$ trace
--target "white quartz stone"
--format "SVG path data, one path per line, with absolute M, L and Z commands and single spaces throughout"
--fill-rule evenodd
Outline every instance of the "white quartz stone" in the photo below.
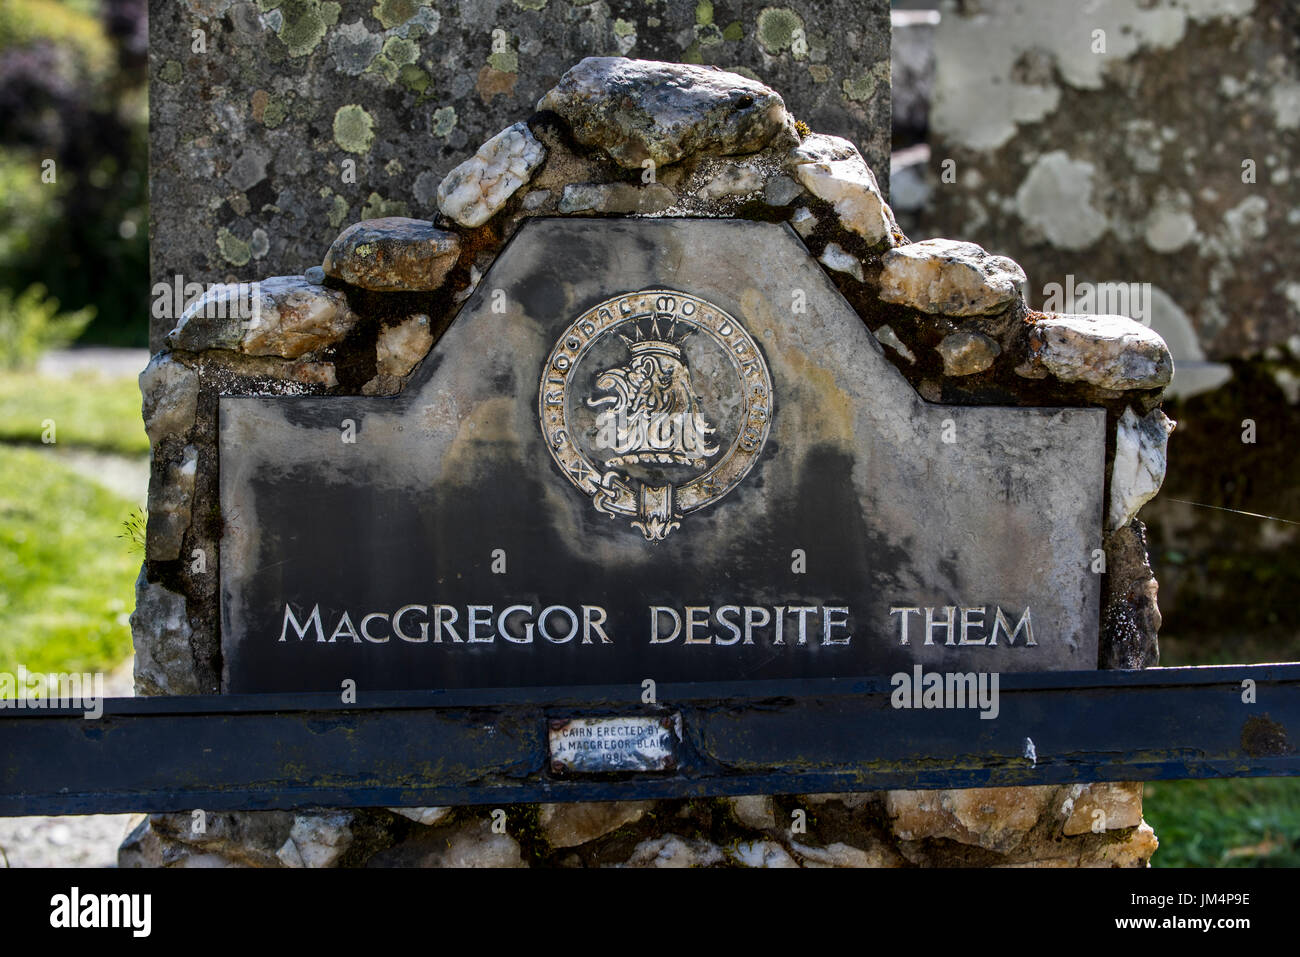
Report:
M 438 187 L 438 205 L 442 213 L 463 226 L 473 228 L 483 224 L 502 207 L 514 192 L 527 182 L 546 156 L 546 150 L 522 121 L 507 128 L 483 144 L 475 155 L 452 170 Z
M 1165 475 L 1167 463 L 1166 453 L 1168 436 L 1176 425 L 1157 409 L 1140 419 L 1129 407 L 1118 422 L 1115 456 L 1112 470 L 1108 527 L 1116 530 L 1128 524 L 1142 506 L 1158 492 Z

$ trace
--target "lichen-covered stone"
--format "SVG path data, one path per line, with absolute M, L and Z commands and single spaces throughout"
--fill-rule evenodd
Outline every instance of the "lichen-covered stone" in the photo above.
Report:
M 193 446 L 185 446 L 178 461 L 170 462 L 160 477 L 162 481 L 152 480 L 148 502 L 148 522 L 146 532 L 146 558 L 151 561 L 172 561 L 179 557 L 184 534 L 190 524 L 194 489 L 197 471 L 198 449 Z
M 440 823 L 452 814 L 454 808 L 449 806 L 430 806 L 428 807 L 394 807 L 387 809 L 395 814 L 413 821 L 419 824 L 432 827 Z
M 321 814 L 300 814 L 295 817 L 289 836 L 277 852 L 277 858 L 288 868 L 320 868 L 333 866 L 346 851 L 353 840 L 353 834 L 350 826 L 354 815 L 348 811 L 335 811 Z
M 1046 812 L 1056 788 L 1049 786 L 929 790 L 894 790 L 886 794 L 886 809 L 895 833 L 905 840 L 944 838 L 997 851 L 1007 851 L 1016 847 Z
M 818 218 L 807 207 L 800 207 L 791 215 L 790 222 L 797 233 L 806 239 L 811 235 L 819 222 Z
M 524 0 L 485 4 L 340 0 L 337 20 L 326 16 L 335 2 L 157 3 L 150 13 L 150 281 L 222 282 L 234 271 L 277 263 L 276 271 L 296 271 L 317 262 L 343 225 L 380 214 L 431 218 L 437 185 L 445 175 L 506 123 L 527 116 L 562 74 L 585 57 L 621 52 L 663 60 L 707 63 L 755 77 L 781 93 L 790 112 L 817 128 L 853 139 L 883 181 L 890 145 L 889 83 L 878 83 L 869 100 L 849 100 L 841 87 L 847 78 L 880 74 L 890 58 L 889 9 L 883 0 L 738 0 L 732 3 L 576 4 L 566 0 Z M 773 55 L 759 37 L 758 18 L 766 7 L 788 8 L 803 18 L 806 38 L 786 32 L 782 52 Z M 175 320 L 154 319 L 150 347 L 156 352 Z M 205 29 L 208 50 L 221 49 L 221 56 L 194 55 L 192 30 Z M 215 90 L 221 90 L 220 109 L 194 108 Z M 266 237 L 267 250 L 259 257 L 258 232 Z M 851 24 L 851 29 L 821 29 L 831 23 Z M 306 52 L 289 57 L 289 43 Z
M 809 163 L 830 163 L 843 160 L 862 160 L 861 155 L 854 143 L 842 137 L 814 132 L 803 137 L 797 146 L 791 149 L 787 158 L 787 164 L 791 167 Z
M 390 217 L 354 223 L 337 237 L 326 254 L 323 267 L 325 274 L 356 286 L 377 291 L 427 291 L 439 288 L 456 262 L 459 251 L 459 238 L 453 233 L 438 229 L 431 222 L 401 217 Z
M 376 341 L 376 369 L 381 376 L 405 377 L 428 352 L 434 342 L 428 314 L 414 314 L 400 323 L 383 327 Z
M 1124 316 L 1057 315 L 1049 313 L 1032 325 L 1027 338 L 1027 357 L 1015 371 L 1027 377 L 1040 377 L 1049 374 L 1064 382 L 1079 382 L 1114 391 L 1123 391 L 1162 388 L 1170 382 L 1174 364 L 1164 340 L 1155 332 Z
M 1158 584 L 1150 566 L 1145 531 L 1141 521 L 1133 519 L 1120 528 L 1107 534 L 1105 538 L 1106 574 L 1103 580 L 1102 652 L 1098 666 L 1105 669 L 1137 669 L 1155 666 L 1159 663 L 1158 633 L 1163 621 L 1158 602 Z
M 342 341 L 358 320 L 342 292 L 309 283 L 303 276 L 271 277 L 253 284 L 247 292 L 238 284 L 216 285 L 184 311 L 175 329 L 167 337 L 167 346 L 184 351 L 228 350 L 255 356 L 275 356 L 292 359 L 317 351 Z
M 1133 518 L 1141 507 L 1157 493 L 1163 481 L 1167 465 L 1166 453 L 1168 437 L 1176 425 L 1158 408 L 1139 418 L 1129 406 L 1118 421 L 1110 491 L 1110 501 L 1107 523 L 1109 529 L 1121 528 Z
M 798 868 L 799 864 L 781 844 L 770 840 L 738 842 L 727 848 L 727 856 L 739 866 L 754 868 L 787 869 Z
M 654 806 L 652 801 L 616 802 L 544 804 L 539 807 L 538 824 L 546 840 L 553 848 L 564 848 L 578 846 L 606 835 L 625 825 L 637 822 Z
M 765 179 L 763 170 L 741 164 L 725 165 L 701 187 L 697 195 L 702 199 L 712 201 L 735 196 L 743 196 L 754 192 L 764 187 Z M 772 203 L 772 205 L 783 205 L 783 203 Z
M 558 208 L 561 213 L 568 214 L 584 212 L 622 214 L 646 214 L 659 212 L 668 208 L 678 199 L 671 189 L 660 183 L 637 185 L 625 183 L 581 183 L 568 185 L 564 188 Z
M 968 331 L 960 331 L 946 336 L 936 348 L 943 361 L 945 375 L 954 376 L 962 376 L 981 373 L 990 368 L 1001 350 L 995 341 L 980 333 Z
M 1143 820 L 1123 842 L 1107 843 L 1081 855 L 1077 863 L 1082 867 L 1145 867 L 1159 846 L 1154 830 Z
M 739 797 L 728 798 L 728 802 L 733 818 L 742 825 L 758 830 L 765 830 L 775 827 L 775 811 L 772 797 L 767 795 L 750 795 Z
M 135 652 L 134 675 L 136 696 L 195 694 L 200 690 L 195 672 L 190 640 L 192 632 L 184 596 L 148 581 L 143 568 L 136 582 L 136 606 L 130 618 Z
M 675 834 L 670 833 L 654 838 L 649 838 L 637 845 L 627 862 L 627 866 L 639 868 L 682 868 L 705 867 L 721 863 L 725 858 L 721 848 L 704 839 L 687 839 Z
M 568 123 L 578 143 L 603 149 L 618 165 L 639 170 L 647 160 L 660 167 L 701 152 L 725 155 L 756 152 L 769 144 L 781 132 L 793 137 L 793 122 L 780 95 L 760 82 L 715 68 L 617 57 L 588 57 L 569 70 L 554 88 L 537 103 L 538 110 L 554 111 Z
M 438 207 L 443 214 L 463 226 L 473 228 L 487 222 L 530 177 L 546 156 L 546 150 L 522 121 L 505 129 L 482 145 L 474 156 L 454 168 L 440 183 L 437 193 Z
M 883 325 L 875 330 L 875 336 L 882 344 L 887 346 L 896 352 L 910 363 L 916 363 L 916 356 L 898 336 L 891 326 Z
M 528 866 L 522 857 L 519 842 L 508 833 L 495 833 L 490 819 L 480 818 L 420 831 L 420 836 L 375 854 L 365 864 L 370 867 L 475 868 L 519 868 Z
M 1287 296 L 1288 278 L 1296 276 L 1295 211 L 1300 205 L 1300 176 L 1282 158 L 1300 150 L 1300 128 L 1290 121 L 1300 100 L 1300 57 L 1295 56 L 1294 31 L 1276 28 L 1295 9 L 1291 0 L 1183 0 L 1155 7 L 1141 0 L 1115 0 L 1093 9 L 1072 0 L 984 0 L 949 5 L 935 30 L 935 95 L 928 134 L 933 157 L 955 162 L 956 188 L 937 183 L 921 224 L 927 235 L 951 235 L 996 245 L 1020 262 L 1034 282 L 1030 307 L 1060 312 L 1131 312 L 1111 306 L 1051 305 L 1046 285 L 1065 282 L 1068 274 L 1097 283 L 1113 280 L 1162 288 L 1175 297 L 1206 357 L 1214 361 L 1253 355 L 1300 332 L 1300 312 Z M 1152 323 L 1169 343 L 1176 361 L 1188 359 L 1156 318 Z M 1077 37 L 1100 39 L 1109 45 L 1103 56 Z
M 283 865 L 277 855 L 292 829 L 294 814 L 282 811 L 260 811 L 256 812 L 204 812 L 199 818 L 190 812 L 144 815 L 119 850 L 118 867 L 216 868 L 241 867 L 278 867 Z
M 822 792 L 820 793 L 811 793 L 798 796 L 801 802 L 814 806 L 819 806 L 831 803 L 837 803 L 843 805 L 846 810 L 854 810 L 862 807 L 875 800 L 876 795 L 871 792 Z
M 769 205 L 778 207 L 788 205 L 803 194 L 803 189 L 795 180 L 786 175 L 781 174 L 773 176 L 766 181 L 763 188 L 763 201 Z
M 790 846 L 802 865 L 809 868 L 873 868 L 901 866 L 902 860 L 898 855 L 881 845 L 873 843 L 871 849 L 867 850 L 842 842 L 836 842 L 822 847 L 791 840 Z
M 976 244 L 945 239 L 933 239 L 890 249 L 882 258 L 880 297 L 885 301 L 905 305 L 927 313 L 961 317 L 993 314 L 1002 310 L 1014 300 L 1026 278 L 1022 269 L 1007 257 L 990 255 Z
M 852 276 L 860 282 L 864 280 L 864 274 L 861 261 L 841 247 L 838 243 L 830 242 L 826 246 L 822 254 L 819 258 L 819 262 L 831 269 L 842 272 Z
M 199 377 L 196 372 L 169 355 L 160 354 L 153 357 L 139 377 L 144 425 L 152 446 L 156 447 L 166 437 L 183 436 L 194 426 L 199 388 Z
M 886 241 L 892 244 L 893 218 L 884 200 L 874 175 L 852 145 L 835 137 L 818 136 L 791 151 L 788 160 L 798 181 L 813 195 L 831 204 L 843 227 L 861 236 L 871 245 Z
M 1100 782 L 1072 786 L 1068 803 L 1068 817 L 1063 826 L 1063 834 L 1069 836 L 1135 827 L 1141 824 L 1143 788 L 1141 782 L 1119 783 L 1109 783 Z

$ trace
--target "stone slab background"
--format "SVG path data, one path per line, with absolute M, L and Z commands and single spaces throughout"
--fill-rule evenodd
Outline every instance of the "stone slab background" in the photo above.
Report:
M 1154 323 L 1174 352 L 1176 366 L 1250 355 L 1281 344 L 1300 345 L 1300 228 L 1300 8 L 1291 0 L 1116 0 L 1092 9 L 1071 0 L 985 0 L 943 4 L 934 42 L 934 97 L 929 116 L 931 202 L 912 238 L 962 236 L 1015 259 L 1028 273 L 1027 302 L 1042 309 L 1048 283 L 1142 282 L 1154 285 Z M 940 180 L 944 162 L 955 163 L 953 183 Z
M 1160 636 L 1191 652 L 1218 645 L 1235 649 L 1233 660 L 1294 660 L 1300 653 L 1300 606 L 1275 600 L 1300 584 L 1299 453 L 1293 437 L 1300 419 L 1300 6 L 1292 0 L 1119 0 L 1091 6 L 1070 0 L 920 0 L 907 6 L 939 7 L 938 25 L 911 42 L 931 42 L 934 64 L 923 194 L 907 219 L 903 195 L 916 191 L 895 157 L 893 206 L 911 239 L 960 235 L 1014 258 L 1027 272 L 1026 300 L 1043 307 L 1047 283 L 1151 283 L 1151 324 L 1168 341 L 1176 368 L 1165 411 L 1180 424 L 1169 440 L 1169 475 L 1163 492 L 1144 512 L 1165 621 Z M 896 88 L 907 76 L 895 66 L 895 98 L 914 100 Z M 947 161 L 955 163 L 955 182 L 939 178 Z M 1096 30 L 1104 31 L 1105 52 L 1093 52 Z M 1247 421 L 1258 429 L 1250 442 L 1242 438 Z M 895 24 L 895 57 L 902 44 Z
M 889 9 L 886 0 L 791 0 L 776 6 L 752 0 L 594 0 L 233 0 L 149 0 L 150 84 L 151 281 L 218 282 L 297 273 L 318 263 L 340 229 L 357 220 L 392 215 L 431 218 L 436 212 L 436 189 L 444 174 L 511 121 L 527 115 L 563 72 L 585 55 L 617 55 L 717 65 L 755 76 L 781 92 L 793 114 L 814 129 L 853 140 L 887 189 L 890 120 Z M 155 352 L 172 321 L 154 318 L 150 345 Z

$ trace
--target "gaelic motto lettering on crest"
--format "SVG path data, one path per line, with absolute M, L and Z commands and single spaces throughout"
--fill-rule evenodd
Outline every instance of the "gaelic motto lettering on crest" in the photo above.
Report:
M 649 290 L 610 298 L 579 316 L 562 334 L 544 366 L 539 393 L 539 419 L 551 455 L 569 481 L 591 500 L 594 508 L 611 517 L 623 516 L 650 541 L 663 541 L 691 512 L 715 502 L 736 487 L 749 472 L 767 440 L 773 405 L 771 375 L 757 343 L 733 316 L 703 299 L 673 290 Z

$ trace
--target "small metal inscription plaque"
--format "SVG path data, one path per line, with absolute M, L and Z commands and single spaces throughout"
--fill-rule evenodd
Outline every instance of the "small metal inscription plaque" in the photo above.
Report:
M 676 748 L 681 739 L 681 715 L 667 716 L 634 716 L 552 719 L 549 728 L 549 747 L 551 770 L 556 773 L 595 773 L 633 771 L 663 771 L 675 769 L 677 764 Z

